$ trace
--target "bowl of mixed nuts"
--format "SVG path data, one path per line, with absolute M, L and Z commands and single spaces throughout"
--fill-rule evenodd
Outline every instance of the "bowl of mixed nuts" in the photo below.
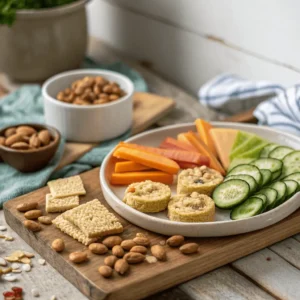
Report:
M 60 133 L 52 127 L 39 124 L 18 124 L 20 125 L 6 127 L 0 130 L 0 156 L 4 162 L 10 165 L 21 172 L 31 172 L 39 170 L 46 166 L 55 154 L 60 142 Z
M 44 83 L 42 90 L 44 101 L 45 123 L 58 129 L 65 138 L 70 141 L 81 142 L 98 142 L 116 137 L 122 134 L 130 128 L 132 124 L 133 114 L 133 102 L 132 98 L 134 90 L 134 86 L 130 79 L 125 76 L 115 72 L 103 70 L 88 69 L 84 70 L 76 70 L 62 73 L 52 77 Z

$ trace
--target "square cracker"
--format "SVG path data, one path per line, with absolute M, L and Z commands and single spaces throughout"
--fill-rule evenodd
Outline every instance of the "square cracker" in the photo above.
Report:
M 48 182 L 48 184 L 50 191 L 51 195 L 55 198 L 59 198 L 77 195 L 85 195 L 86 193 L 83 183 L 79 175 L 70 177 L 67 178 L 59 179 Z
M 76 207 L 79 206 L 79 196 L 72 196 L 61 198 L 55 198 L 50 194 L 46 194 L 46 212 L 51 213 L 59 212 L 63 212 Z
M 120 233 L 123 231 L 123 226 L 115 216 L 115 215 L 109 212 L 106 207 L 102 205 L 98 199 L 95 199 L 68 211 L 63 214 L 65 219 L 69 221 L 79 228 L 86 236 L 91 238 Z
M 85 245 L 88 245 L 96 241 L 98 239 L 94 238 L 90 238 L 86 237 L 80 229 L 70 222 L 64 219 L 63 214 L 61 214 L 52 221 L 53 224 L 55 224 L 55 226 L 63 232 L 67 234 L 80 242 Z

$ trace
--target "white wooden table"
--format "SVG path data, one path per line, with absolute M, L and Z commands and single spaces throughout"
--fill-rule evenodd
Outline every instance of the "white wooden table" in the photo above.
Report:
M 220 299 L 224 300 L 229 299 L 233 300 L 246 299 L 285 299 L 296 300 L 300 299 L 300 234 L 241 259 L 174 288 L 153 296 L 148 300 L 174 300 L 199 299 L 203 300 Z M 83 300 L 88 299 L 49 265 L 39 265 L 35 258 L 31 272 L 21 274 L 18 281 L 11 283 L 0 280 L 0 291 L 8 290 L 13 286 L 21 286 L 25 290 L 25 300 L 35 299 L 30 292 L 32 288 L 37 288 L 40 294 L 40 299 L 46 300 L 55 294 L 58 300 Z M 206 108 L 199 105 L 194 98 L 183 90 L 168 82 L 138 64 L 129 61 L 128 63 L 138 70 L 144 77 L 149 85 L 150 91 L 175 99 L 178 107 L 170 115 L 159 122 L 158 126 L 179 122 L 191 121 L 198 117 L 202 117 L 213 120 L 217 119 L 217 115 Z M 34 252 L 22 239 L 7 226 L 4 218 L 3 211 L 0 211 L 0 224 L 8 227 L 6 234 L 14 237 L 14 241 L 8 242 L 0 238 L 0 258 L 5 256 L 16 250 L 24 250 Z M 94 59 L 103 62 L 113 61 L 117 58 L 123 57 L 92 38 L 89 53 Z M 36 258 L 40 257 L 36 252 Z

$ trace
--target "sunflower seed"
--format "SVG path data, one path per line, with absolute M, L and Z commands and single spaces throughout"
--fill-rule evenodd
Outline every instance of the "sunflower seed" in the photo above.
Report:
M 5 226 L 0 226 L 0 231 L 6 231 L 7 229 L 7 227 Z
M 45 265 L 46 262 L 45 259 L 38 259 L 38 263 L 41 265 Z
M 3 279 L 7 281 L 12 282 L 17 280 L 17 277 L 14 275 L 6 275 L 1 277 L 3 278 Z
M 52 295 L 50 299 L 51 300 L 57 300 L 57 297 L 54 295 Z
M 39 291 L 35 288 L 34 287 L 31 291 L 32 295 L 35 297 L 39 297 L 40 296 Z
M 35 255 L 32 253 L 26 251 L 22 252 L 24 253 L 24 257 L 25 256 L 28 258 L 33 258 Z
M 5 241 L 13 241 L 14 239 L 14 238 L 10 236 L 6 236 L 5 239 Z
M 28 264 L 24 264 L 22 267 L 23 271 L 28 272 L 31 270 L 31 266 Z
M 14 269 L 13 268 L 12 273 L 21 273 L 23 271 L 20 269 Z
M 21 268 L 19 267 L 21 266 L 17 263 L 12 263 L 11 267 L 12 267 L 13 270 Z
M 7 264 L 6 260 L 4 258 L 0 257 L 0 266 L 6 266 Z

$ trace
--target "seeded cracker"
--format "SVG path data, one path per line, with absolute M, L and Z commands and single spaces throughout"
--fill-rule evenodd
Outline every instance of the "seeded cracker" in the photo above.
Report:
M 86 236 L 91 237 L 98 237 L 103 236 L 120 233 L 124 230 L 121 224 L 114 214 L 110 213 L 99 201 L 98 199 L 93 199 L 95 200 L 90 201 L 75 208 L 64 213 L 63 217 L 78 227 Z
M 50 194 L 46 194 L 46 212 L 51 213 L 59 212 L 63 212 L 76 207 L 79 206 L 79 196 L 71 196 L 63 198 L 52 198 L 54 197 Z
M 81 230 L 70 222 L 64 219 L 63 214 L 61 214 L 52 221 L 53 224 L 55 224 L 55 226 L 63 232 L 67 234 L 80 242 L 85 245 L 88 245 L 96 241 L 98 239 L 93 238 L 89 238 L 85 236 Z
M 55 180 L 48 182 L 48 184 L 51 194 L 54 198 L 60 198 L 69 196 L 80 195 L 85 195 L 86 193 L 81 179 L 79 175 L 71 177 L 62 179 Z

